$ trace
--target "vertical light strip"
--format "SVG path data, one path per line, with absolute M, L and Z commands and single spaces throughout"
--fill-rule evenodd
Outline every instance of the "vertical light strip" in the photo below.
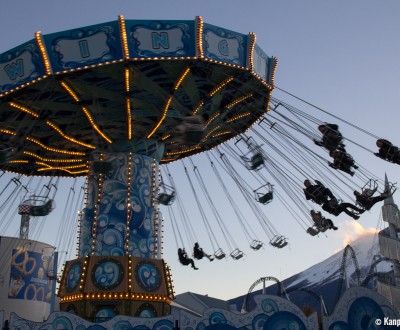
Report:
M 174 86 L 174 90 L 176 91 L 182 83 L 184 79 L 185 79 L 187 75 L 190 71 L 190 67 L 187 67 L 183 72 L 179 78 L 176 82 Z
M 209 94 L 209 96 L 213 96 L 219 91 L 232 81 L 235 79 L 232 77 L 228 77 L 213 89 Z
M 151 194 L 151 206 L 153 207 L 154 217 L 154 234 L 153 232 L 155 244 L 154 245 L 154 251 L 153 258 L 156 259 L 158 252 L 159 243 L 158 238 L 159 224 L 158 203 L 155 203 L 156 197 L 156 184 L 157 168 L 156 161 L 154 158 L 153 161 L 151 165 L 152 169 L 151 186 L 152 187 Z
M 44 44 L 41 33 L 40 31 L 39 31 L 35 33 L 35 38 L 39 48 L 45 68 L 46 74 L 48 75 L 52 74 L 51 69 L 51 67 L 48 55 L 45 47 Z
M 98 127 L 96 123 L 94 121 L 90 113 L 86 107 L 82 106 L 81 107 L 81 108 L 86 117 L 89 121 L 94 130 L 105 140 L 109 143 L 111 144 L 112 140 L 105 135 Z M 75 102 L 80 103 L 80 101 L 77 95 L 76 94 L 68 84 L 63 81 L 59 82 L 62 86 L 74 100 Z
M 120 14 L 119 19 L 120 35 L 122 44 L 122 48 L 124 59 L 127 60 L 129 59 L 129 50 L 127 38 L 126 27 L 124 17 L 125 16 L 121 15 Z
M 75 258 L 78 258 L 79 251 L 80 245 L 80 237 L 82 230 L 82 221 L 83 211 L 81 210 L 82 211 L 78 211 L 78 215 L 77 234 L 76 251 Z
M 130 85 L 130 70 L 129 68 L 125 68 L 125 90 L 126 94 L 125 98 L 126 106 L 126 117 L 127 123 L 128 139 L 131 140 L 132 138 L 132 123 L 131 108 L 131 104 Z
M 92 234 L 93 238 L 92 243 L 92 253 L 90 254 L 94 255 L 95 251 L 96 244 L 97 230 L 97 219 L 99 212 L 101 202 L 102 192 L 103 178 L 103 174 L 101 173 L 99 174 L 98 183 L 97 203 L 94 209 L 93 224 Z M 103 162 L 103 154 L 101 154 L 99 160 Z
M 248 63 L 250 71 L 254 71 L 254 55 L 253 57 L 255 47 L 256 37 L 255 33 L 251 32 L 249 33 L 250 41 L 250 42 L 248 54 Z
M 275 72 L 278 65 L 278 59 L 275 57 L 273 57 L 274 61 L 274 65 L 272 69 L 271 76 L 271 81 L 270 86 L 271 84 L 272 88 L 274 88 L 275 82 Z
M 173 95 L 170 95 L 167 100 L 161 117 L 160 119 L 155 126 L 150 132 L 147 136 L 147 138 L 150 138 L 156 131 L 165 119 L 168 109 L 172 100 Z M 174 84 L 174 91 L 176 91 L 182 83 L 190 71 L 190 67 L 187 67 L 181 74 Z
M 36 113 L 32 111 L 27 108 L 17 104 L 13 102 L 9 102 L 8 104 L 12 107 L 19 110 L 24 112 L 36 118 L 39 118 L 39 115 Z
M 197 55 L 199 58 L 203 58 L 204 57 L 203 44 L 203 21 L 201 16 L 197 16 L 196 18 L 197 26 L 196 34 L 197 48 Z
M 232 81 L 235 79 L 232 77 L 228 77 L 213 89 L 208 95 L 211 97 L 213 96 L 219 91 Z M 204 104 L 204 101 L 200 101 L 196 108 L 192 111 L 192 115 L 196 115 Z
M 159 127 L 164 120 L 166 116 L 169 106 L 172 100 L 172 96 L 171 94 L 168 98 L 164 107 L 163 113 L 159 121 L 155 126 L 150 132 L 147 136 L 147 138 L 150 138 L 155 132 Z
M 275 57 L 273 57 L 274 61 L 274 65 L 271 72 L 270 79 L 271 82 L 270 83 L 271 87 L 274 88 L 275 82 L 275 72 L 279 62 L 277 58 Z M 272 96 L 272 88 L 269 92 L 268 100 L 266 110 L 267 114 L 270 110 L 270 103 Z
M 159 214 L 159 203 L 157 203 L 157 211 L 158 227 L 159 231 L 161 226 L 161 238 L 159 243 L 160 245 L 160 249 L 159 247 L 160 252 L 160 256 L 162 259 L 163 253 L 163 234 L 164 230 L 163 225 L 163 217 L 160 217 Z M 161 168 L 162 167 L 158 166 L 158 175 L 157 179 L 158 183 L 156 191 L 156 196 L 159 196 L 160 192 L 161 182 L 162 184 L 161 177 Z M 157 236 L 160 237 L 160 235 Z
M 127 198 L 126 202 L 127 208 L 126 231 L 125 238 L 125 254 L 129 256 L 129 248 L 130 232 L 131 210 L 131 203 L 130 194 L 131 190 L 132 160 L 132 153 L 130 152 L 128 156 L 128 161 L 127 182 Z
M 88 204 L 88 200 L 89 178 L 90 171 L 89 173 L 86 177 L 84 187 L 84 194 L 83 205 L 84 209 L 86 209 Z M 78 241 L 79 241 L 78 246 L 80 249 L 81 235 L 80 237 L 81 232 L 79 232 Z M 83 255 L 81 255 L 77 254 L 76 257 L 83 257 Z
M 132 286 L 132 260 L 133 259 L 129 258 L 128 263 L 128 292 L 131 292 Z

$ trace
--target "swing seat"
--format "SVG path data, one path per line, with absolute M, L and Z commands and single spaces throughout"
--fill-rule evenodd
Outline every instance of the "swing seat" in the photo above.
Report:
M 262 242 L 257 240 L 253 240 L 253 241 L 250 246 L 251 248 L 251 249 L 255 250 L 259 250 L 263 245 L 263 243 Z
M 223 259 L 223 257 L 224 259 L 226 255 L 223 251 L 222 248 L 219 248 L 214 254 L 215 258 L 219 260 Z
M 30 211 L 30 215 L 33 216 L 46 216 L 51 212 L 52 208 L 52 200 L 48 200 L 45 204 L 37 206 L 31 206 Z
M 240 250 L 237 248 L 235 250 L 231 252 L 230 256 L 235 260 L 237 260 L 241 259 L 244 255 L 244 253 Z
M 319 232 L 319 230 L 313 227 L 309 227 L 307 230 L 307 233 L 311 235 L 312 236 L 316 236 Z
M 264 166 L 264 159 L 261 153 L 256 153 L 256 154 L 252 156 L 250 162 L 251 164 L 249 169 L 251 170 L 255 170 L 259 169 L 263 164 Z
M 265 205 L 269 203 L 273 200 L 273 193 L 271 192 L 269 192 L 265 194 L 258 198 L 258 202 L 259 202 Z
M 194 253 L 192 255 L 195 259 L 199 260 L 203 259 L 204 255 L 205 254 L 196 253 L 198 254 Z
M 288 243 L 285 237 L 283 236 L 275 236 L 270 242 L 271 245 L 278 248 L 282 248 L 288 244 Z
M 158 197 L 158 202 L 163 205 L 167 205 L 165 206 L 172 204 L 175 198 L 175 193 L 167 194 L 169 193 L 160 193 Z

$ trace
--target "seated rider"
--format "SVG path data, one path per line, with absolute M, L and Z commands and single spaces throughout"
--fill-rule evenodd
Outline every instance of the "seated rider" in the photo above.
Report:
M 186 252 L 184 248 L 179 248 L 178 250 L 178 254 L 179 260 L 182 265 L 188 265 L 190 264 L 193 269 L 197 270 L 199 268 L 196 268 L 194 263 L 193 259 L 192 259 L 188 257 Z
M 375 204 L 388 198 L 391 194 L 388 188 L 386 188 L 385 191 L 378 196 L 373 197 L 367 190 L 365 190 L 361 193 L 357 191 L 353 191 L 356 198 L 356 202 L 360 205 L 366 210 L 370 210 L 373 206 Z
M 340 213 L 344 212 L 355 220 L 359 220 L 359 214 L 363 213 L 366 210 L 357 208 L 356 206 L 350 203 L 339 203 L 337 199 L 331 199 L 331 200 L 327 202 L 322 205 L 322 209 L 331 214 L 336 216 L 340 215 Z M 358 212 L 358 214 L 355 213 L 349 210 L 349 208 L 353 210 Z
M 205 253 L 201 247 L 200 249 L 199 243 L 196 242 L 193 249 L 193 254 L 194 258 L 201 260 L 204 256 L 206 257 L 211 261 L 215 260 L 214 259 L 212 256 Z
M 307 180 L 303 181 L 306 188 L 303 189 L 304 191 L 305 196 L 307 200 L 311 200 L 320 205 L 327 202 L 330 199 L 336 199 L 330 190 L 330 189 L 326 188 L 322 183 L 317 180 L 315 180 L 316 184 L 312 185 L 311 181 L 307 179 Z
M 383 139 L 377 139 L 376 144 L 379 149 L 379 150 L 375 155 L 385 160 L 398 164 L 400 164 L 400 151 L 398 147 L 393 145 L 390 141 Z
M 343 137 L 342 136 L 338 129 L 338 125 L 334 124 L 330 124 L 326 123 L 327 124 L 319 125 L 318 129 L 323 135 L 321 140 L 319 141 L 314 139 L 314 143 L 325 148 L 329 151 L 332 151 L 338 149 L 344 151 L 344 145 L 342 142 Z
M 333 221 L 322 216 L 321 212 L 312 210 L 310 211 L 312 219 L 317 227 L 319 228 L 323 228 L 328 227 L 326 228 L 336 230 L 338 229 L 335 225 L 334 227 Z
M 333 159 L 333 163 L 328 162 L 329 166 L 333 168 L 338 169 L 349 174 L 353 176 L 355 172 L 351 170 L 351 168 L 358 169 L 358 166 L 355 165 L 353 157 L 347 153 L 343 151 L 337 150 L 331 150 L 329 154 Z

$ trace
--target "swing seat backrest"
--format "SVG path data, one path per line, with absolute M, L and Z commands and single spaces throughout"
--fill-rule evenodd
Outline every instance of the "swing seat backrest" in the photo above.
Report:
M 219 260 L 220 260 L 224 258 L 225 258 L 226 255 L 221 248 L 217 250 L 214 254 L 215 258 Z
M 33 216 L 46 216 L 51 212 L 52 208 L 52 200 L 50 200 L 43 204 L 44 205 L 31 206 L 30 215 Z
M 237 260 L 243 257 L 244 253 L 237 248 L 235 250 L 231 252 L 230 256 L 235 260 Z
M 174 199 L 175 195 L 174 193 L 170 194 L 164 193 L 160 193 L 158 197 L 158 200 L 160 204 L 165 205 L 170 205 Z

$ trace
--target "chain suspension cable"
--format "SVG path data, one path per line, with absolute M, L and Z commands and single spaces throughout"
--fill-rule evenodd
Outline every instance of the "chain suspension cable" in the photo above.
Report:
M 167 173 L 169 180 L 169 181 L 175 192 L 176 198 L 176 202 L 178 209 L 178 213 L 180 217 L 181 222 L 185 231 L 186 236 L 190 245 L 193 246 L 195 242 L 199 241 L 198 240 L 195 233 L 194 229 L 191 223 L 190 218 L 183 203 L 181 198 L 176 189 L 176 185 L 174 180 L 170 172 L 168 167 L 166 166 Z M 174 204 L 169 207 L 174 207 Z
M 229 231 L 227 227 L 224 223 L 221 216 L 216 207 L 207 189 L 198 167 L 194 165 L 193 161 L 190 157 L 190 161 L 193 167 L 193 170 L 205 197 L 215 218 L 224 238 L 230 252 L 233 252 L 237 246 L 237 245 Z
M 183 166 L 193 194 L 202 219 L 206 229 L 209 238 L 213 249 L 214 251 L 218 250 L 215 247 L 219 245 L 217 240 L 213 232 L 210 224 L 207 219 L 207 217 L 203 208 L 200 202 L 199 198 L 195 189 L 192 181 L 185 165 L 183 161 L 182 162 Z
M 258 240 L 256 236 L 256 235 L 247 221 L 243 214 L 237 206 L 237 204 L 234 200 L 232 196 L 224 183 L 221 176 L 214 163 L 211 159 L 209 155 L 207 154 L 208 159 L 210 162 L 212 168 L 222 188 L 236 215 L 240 225 L 249 243 L 251 243 L 254 239 Z
M 263 229 L 270 241 L 277 234 L 277 230 L 273 226 L 272 224 L 262 211 L 261 211 L 259 207 L 256 203 L 252 195 L 245 187 L 245 182 L 237 172 L 235 168 L 231 164 L 227 158 L 225 154 L 224 154 L 218 150 L 221 159 L 225 166 L 224 166 L 228 173 L 234 181 L 242 193 L 251 208 L 259 223 Z

